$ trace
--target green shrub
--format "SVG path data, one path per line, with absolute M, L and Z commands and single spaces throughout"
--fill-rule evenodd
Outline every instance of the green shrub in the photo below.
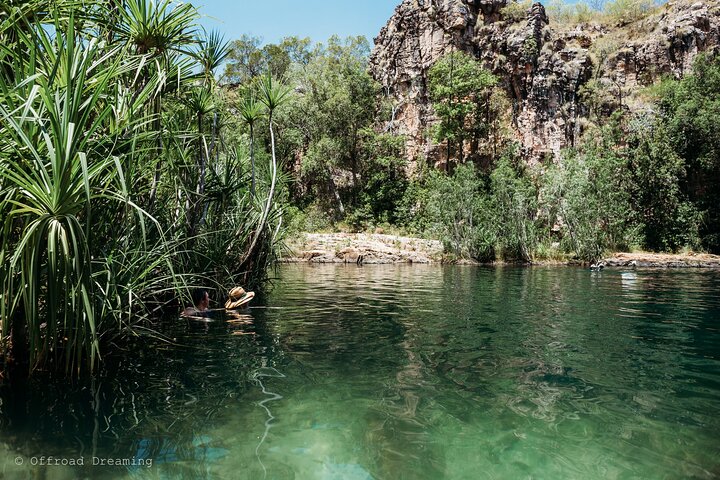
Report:
M 717 127 L 717 120 L 720 116 L 720 59 L 701 55 L 696 59 L 692 73 L 681 80 L 667 79 L 647 91 L 657 98 L 657 112 L 654 116 L 639 119 L 632 130 L 631 142 L 634 171 L 635 200 L 642 215 L 647 243 L 650 248 L 673 250 L 685 247 L 705 249 L 714 253 L 720 251 L 720 176 L 720 131 Z
M 605 12 L 609 19 L 615 23 L 624 24 L 632 23 L 645 17 L 651 13 L 656 6 L 654 0 L 615 0 L 605 4 Z
M 287 228 L 289 237 L 304 232 L 310 232 L 310 233 L 327 231 L 332 230 L 332 223 L 330 217 L 317 204 L 311 204 L 303 210 L 294 206 L 287 207 L 285 217 L 288 224 Z
M 578 2 L 574 4 L 568 4 L 562 0 L 552 0 L 548 6 L 547 10 L 550 21 L 555 24 L 566 25 L 571 25 L 579 23 L 588 23 L 594 21 L 599 21 L 603 19 L 603 14 L 599 11 L 601 6 L 599 2 L 593 2 L 592 6 L 584 2 Z
M 631 157 L 632 192 L 634 205 L 637 210 L 646 248 L 662 251 L 676 251 L 682 247 L 698 248 L 700 244 L 699 231 L 701 220 L 700 212 L 689 200 L 681 186 L 687 182 L 686 162 L 671 147 L 666 140 L 666 130 L 660 125 L 653 130 L 636 132 L 633 139 L 635 143 Z
M 527 18 L 529 9 L 531 8 L 532 2 L 528 0 L 519 1 L 513 0 L 500 10 L 501 19 L 511 23 L 517 23 L 525 21 Z
M 414 191 L 415 199 L 413 222 L 416 230 L 421 228 L 426 235 L 442 240 L 446 252 L 461 258 L 471 258 L 480 261 L 491 261 L 495 259 L 494 250 L 495 239 L 489 215 L 491 208 L 484 192 L 486 185 L 484 181 L 478 177 L 472 165 L 459 165 L 451 176 L 434 170 L 427 176 L 422 187 Z
M 567 150 L 559 163 L 548 168 L 544 176 L 541 196 L 549 218 L 549 225 L 560 222 L 562 234 L 561 244 L 565 250 L 570 251 L 583 260 L 593 261 L 601 257 L 605 251 L 628 249 L 639 241 L 638 229 L 631 200 L 629 183 L 631 178 L 627 160 L 613 148 L 618 139 L 611 132 L 612 128 L 609 126 L 599 132 L 598 140 L 586 142 L 579 150 Z
M 511 161 L 511 157 L 521 162 L 518 156 L 505 154 L 491 174 L 491 192 L 490 203 L 497 248 L 502 258 L 509 260 L 531 261 L 535 249 L 538 242 L 537 228 L 535 218 L 538 210 L 537 195 L 537 190 L 527 173 L 525 168 Z

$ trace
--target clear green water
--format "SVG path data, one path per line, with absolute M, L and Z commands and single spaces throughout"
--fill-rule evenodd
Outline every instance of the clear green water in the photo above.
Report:
M 111 361 L 113 371 L 94 381 L 75 385 L 49 379 L 35 380 L 26 393 L 0 391 L 0 478 L 317 479 L 708 479 L 720 477 L 720 272 L 672 271 L 607 271 L 596 273 L 574 268 L 499 268 L 398 266 L 291 266 L 282 266 L 274 288 L 251 312 L 251 324 L 169 322 L 161 328 L 176 340 L 173 345 L 142 339 L 143 348 Z M 152 466 L 106 467 L 89 465 L 93 458 L 152 459 Z M 85 467 L 31 465 L 32 458 L 44 455 L 61 459 L 84 458 Z

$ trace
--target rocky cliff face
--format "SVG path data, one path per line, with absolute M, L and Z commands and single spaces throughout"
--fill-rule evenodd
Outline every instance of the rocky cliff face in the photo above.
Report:
M 395 103 L 389 128 L 407 137 L 408 154 L 413 158 L 441 159 L 441 148 L 429 141 L 427 128 L 436 121 L 427 93 L 426 82 L 428 70 L 439 58 L 453 50 L 461 50 L 473 55 L 498 76 L 513 105 L 513 134 L 522 146 L 525 157 L 531 161 L 558 154 L 563 147 L 574 145 L 591 116 L 607 114 L 619 108 L 637 110 L 644 108 L 639 88 L 650 84 L 667 74 L 679 77 L 689 71 L 696 55 L 705 51 L 715 54 L 720 51 L 720 3 L 716 0 L 701 2 L 672 0 L 645 19 L 625 25 L 608 26 L 598 23 L 563 25 L 551 23 L 541 3 L 534 3 L 523 20 L 503 18 L 507 0 L 403 0 L 377 38 L 371 58 L 371 72 Z

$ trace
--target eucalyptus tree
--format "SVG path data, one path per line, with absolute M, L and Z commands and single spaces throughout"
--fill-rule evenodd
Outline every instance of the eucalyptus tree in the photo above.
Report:
M 367 61 L 370 44 L 362 37 L 350 37 L 346 39 L 332 37 L 327 44 L 317 47 L 308 65 L 296 73 L 299 93 L 290 122 L 301 130 L 305 141 L 302 163 L 302 175 L 308 186 L 321 198 L 327 195 L 335 210 L 344 215 L 346 210 L 341 189 L 349 190 L 349 198 L 354 204 L 360 187 L 360 175 L 366 171 L 368 151 L 363 132 L 372 126 L 376 111 L 376 96 L 380 88 L 367 72 Z M 351 179 L 349 187 L 336 184 L 336 172 L 348 172 Z
M 429 70 L 428 87 L 430 98 L 434 109 L 440 120 L 434 133 L 437 141 L 447 141 L 447 164 L 455 154 L 461 164 L 464 160 L 464 148 L 466 140 L 474 141 L 486 137 L 493 122 L 492 117 L 498 113 L 491 111 L 490 94 L 497 80 L 491 73 L 483 69 L 479 63 L 466 52 L 452 52 L 437 61 Z
M 244 84 L 262 75 L 266 67 L 266 59 L 261 47 L 262 41 L 260 38 L 244 34 L 238 39 L 232 41 L 229 45 L 229 53 L 223 76 L 225 80 L 231 83 Z
M 242 35 L 239 39 L 232 41 L 229 45 L 229 54 L 223 77 L 228 82 L 241 85 L 246 85 L 253 80 L 261 77 L 268 72 L 277 78 L 287 77 L 294 65 L 307 66 L 314 55 L 309 38 L 302 38 L 295 36 L 284 37 L 279 43 L 262 45 L 262 38 L 246 35 Z

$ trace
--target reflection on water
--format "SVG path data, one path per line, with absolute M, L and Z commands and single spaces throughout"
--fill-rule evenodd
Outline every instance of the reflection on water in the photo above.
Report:
M 717 478 L 720 474 L 720 276 L 719 272 L 621 271 L 590 272 L 571 268 L 495 268 L 411 266 L 320 266 L 285 265 L 274 288 L 247 317 L 203 323 L 181 320 L 167 322 L 160 329 L 175 340 L 170 344 L 144 338 L 124 355 L 109 361 L 113 370 L 92 382 L 73 385 L 45 378 L 35 380 L 25 392 L 0 392 L 0 478 L 25 478 L 30 474 L 49 478 L 376 479 L 575 478 Z M 85 458 L 85 466 L 32 466 L 31 461 L 42 456 L 60 459 Z M 125 466 L 91 466 L 92 458 L 125 460 Z

